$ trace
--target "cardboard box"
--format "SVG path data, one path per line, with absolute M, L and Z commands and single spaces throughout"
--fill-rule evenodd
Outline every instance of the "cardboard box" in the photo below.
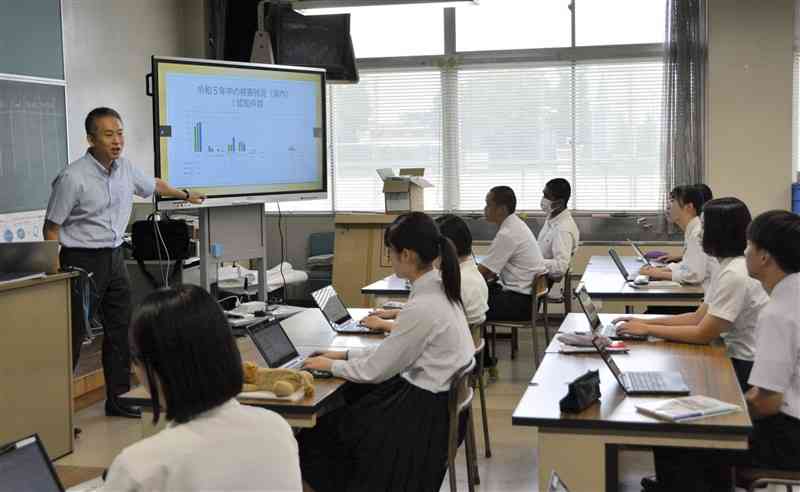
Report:
M 399 175 L 395 175 L 393 169 L 385 168 L 376 170 L 383 181 L 383 190 L 385 197 L 385 209 L 387 213 L 404 213 L 414 211 L 424 211 L 424 189 L 434 186 L 424 178 L 424 168 L 416 168 L 400 169 Z

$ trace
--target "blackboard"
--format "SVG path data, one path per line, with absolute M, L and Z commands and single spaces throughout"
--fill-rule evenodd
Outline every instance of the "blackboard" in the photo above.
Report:
M 60 0 L 0 0 L 0 73 L 31 76 L 62 80 L 64 79 L 61 14 Z
M 0 80 L 0 214 L 46 208 L 52 181 L 67 164 L 67 144 L 65 102 L 65 87 L 56 85 L 6 80 Z

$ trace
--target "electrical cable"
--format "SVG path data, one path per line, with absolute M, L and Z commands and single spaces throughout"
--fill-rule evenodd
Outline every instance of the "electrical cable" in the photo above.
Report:
M 286 303 L 287 291 L 287 286 L 286 281 L 283 270 L 283 265 L 285 258 L 285 251 L 284 234 L 282 228 L 282 213 L 280 207 L 279 202 L 276 201 L 277 208 L 278 212 L 278 226 L 280 238 L 281 246 L 281 256 L 280 260 L 279 269 L 282 279 L 283 283 L 283 296 L 282 303 Z M 265 289 L 268 289 L 268 284 L 265 284 Z M 266 279 L 263 280 L 266 282 Z

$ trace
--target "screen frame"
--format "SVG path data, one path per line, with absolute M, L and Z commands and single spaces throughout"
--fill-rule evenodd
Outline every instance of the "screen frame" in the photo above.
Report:
M 164 197 L 154 192 L 155 209 L 164 210 L 242 205 L 283 201 L 294 201 L 324 199 L 328 198 L 328 156 L 326 70 L 321 68 L 263 64 L 217 60 L 158 56 L 154 54 L 151 58 L 151 71 L 148 75 L 152 85 L 151 92 L 153 120 L 154 172 L 156 178 L 162 179 L 162 161 L 160 127 L 159 78 L 159 65 L 163 63 L 200 66 L 241 68 L 246 69 L 255 69 L 312 74 L 319 75 L 322 112 L 321 117 L 322 143 L 322 174 L 321 187 L 317 189 L 256 193 L 226 194 L 209 196 L 202 204 L 192 204 L 181 199 Z

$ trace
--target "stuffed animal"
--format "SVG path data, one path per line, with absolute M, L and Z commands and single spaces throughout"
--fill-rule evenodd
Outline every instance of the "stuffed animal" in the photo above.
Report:
M 268 391 L 273 392 L 276 396 L 281 397 L 289 396 L 302 388 L 306 397 L 314 394 L 314 380 L 313 375 L 306 371 L 299 371 L 291 369 L 279 369 L 263 368 L 252 362 L 243 362 L 244 378 L 244 382 L 243 391 Z

